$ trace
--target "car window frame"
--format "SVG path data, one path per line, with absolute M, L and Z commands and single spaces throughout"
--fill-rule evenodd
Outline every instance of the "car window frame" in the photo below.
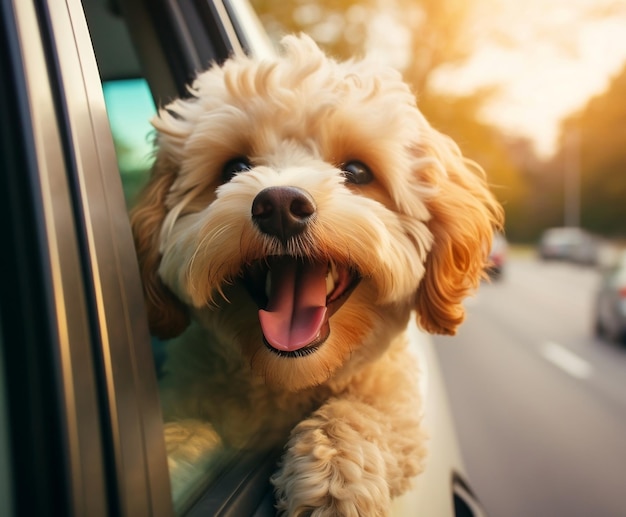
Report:
M 75 211 L 83 230 L 81 234 L 90 295 L 92 324 L 97 330 L 99 372 L 106 384 L 105 402 L 110 426 L 108 435 L 109 459 L 114 461 L 114 474 L 121 513 L 133 516 L 171 514 L 171 503 L 168 494 L 169 485 L 159 403 L 154 364 L 145 314 L 140 277 L 109 124 L 98 70 L 81 2 L 77 0 L 66 0 L 67 11 L 51 6 L 48 13 L 58 52 L 57 59 L 58 72 L 64 92 L 64 115 L 69 127 L 66 138 L 70 138 L 76 160 L 72 169 L 74 186 Z M 76 75 L 82 75 L 82 81 L 75 81 Z M 89 118 L 83 113 L 87 107 L 89 111 Z
M 157 106 L 162 106 L 176 97 L 184 97 L 189 95 L 187 87 L 198 72 L 207 67 L 213 62 L 221 62 L 231 55 L 243 51 L 225 11 L 219 7 L 220 2 L 192 0 L 155 0 L 148 3 L 141 0 L 117 0 L 115 3 L 123 18 L 134 27 L 130 34 L 143 68 L 143 74 L 149 85 Z M 214 23 L 215 18 L 221 20 L 221 24 Z
M 270 39 L 264 36 L 250 6 L 244 2 L 228 0 L 153 0 L 148 4 L 142 0 L 115 0 L 115 4 L 125 20 L 133 26 L 131 37 L 142 64 L 143 74 L 149 85 L 157 106 L 162 106 L 177 97 L 189 96 L 188 86 L 197 74 L 214 63 L 221 63 L 230 56 L 245 53 L 257 55 L 268 55 L 274 52 Z
M 83 278 L 75 273 L 81 269 L 78 238 L 73 219 L 62 134 L 47 61 L 46 36 L 40 29 L 41 14 L 31 2 L 3 2 L 1 16 L 3 42 L 0 63 L 3 78 L 1 90 L 2 123 L 0 155 L 2 160 L 1 227 L 9 245 L 1 255 L 2 270 L 12 272 L 5 279 L 0 305 L 3 323 L 3 379 L 7 400 L 7 422 L 12 479 L 12 510 L 15 514 L 48 515 L 93 510 L 93 515 L 103 515 L 107 508 L 105 472 L 95 376 L 89 345 L 88 315 L 85 309 Z M 80 393 L 73 389 L 80 384 Z
M 168 516 L 173 514 L 157 389 L 139 274 L 96 63 L 80 0 L 7 0 L 1 5 L 5 48 L 2 58 L 3 76 L 16 81 L 3 87 L 3 104 L 16 97 L 3 122 L 3 147 L 10 161 L 2 178 L 7 204 L 4 225 L 16 242 L 15 253 L 8 253 L 1 264 L 14 267 L 9 289 L 16 303 L 2 296 L 3 341 L 20 346 L 3 345 L 4 364 L 20 364 L 22 370 L 6 368 L 9 430 L 16 514 L 41 515 L 95 515 Z M 8 127 L 16 126 L 17 134 L 9 134 Z

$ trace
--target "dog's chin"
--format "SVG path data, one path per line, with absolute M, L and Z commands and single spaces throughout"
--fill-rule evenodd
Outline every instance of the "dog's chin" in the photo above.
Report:
M 346 328 L 347 324 L 343 320 L 341 310 L 329 322 L 328 326 L 330 330 L 322 342 L 303 347 L 299 352 L 286 353 L 275 349 L 270 345 L 257 343 L 247 343 L 247 351 L 255 350 L 250 354 L 250 366 L 253 372 L 262 377 L 266 385 L 270 388 L 288 392 L 296 392 L 324 384 L 336 375 L 352 359 L 357 347 L 353 343 L 361 344 L 367 330 L 362 328 L 354 329 Z
M 242 277 L 243 285 L 256 303 L 258 308 L 258 316 L 263 336 L 263 343 L 270 352 L 283 359 L 296 359 L 316 354 L 328 339 L 331 333 L 330 319 L 348 299 L 360 280 L 360 276 L 354 267 L 339 265 L 331 260 L 307 260 L 284 255 L 286 256 L 272 256 L 258 261 L 243 270 Z

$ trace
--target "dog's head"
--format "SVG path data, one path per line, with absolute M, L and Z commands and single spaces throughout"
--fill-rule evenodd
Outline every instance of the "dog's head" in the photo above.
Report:
M 193 314 L 218 335 L 239 346 L 256 371 L 272 383 L 294 390 L 323 382 L 351 358 L 376 356 L 415 308 L 420 325 L 429 332 L 453 334 L 465 315 L 461 301 L 477 287 L 487 259 L 494 227 L 500 224 L 501 209 L 488 190 L 482 172 L 462 157 L 455 143 L 432 128 L 417 109 L 414 96 L 396 71 L 364 61 L 339 63 L 327 58 L 307 36 L 284 38 L 282 57 L 260 61 L 238 56 L 199 75 L 190 89 L 191 98 L 172 101 L 155 119 L 158 149 L 151 180 L 131 217 L 153 334 L 167 338 L 183 332 Z

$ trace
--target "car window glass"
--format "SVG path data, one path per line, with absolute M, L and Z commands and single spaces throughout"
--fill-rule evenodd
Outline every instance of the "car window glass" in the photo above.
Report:
M 153 160 L 153 129 L 149 122 L 156 110 L 147 82 L 143 78 L 107 81 L 103 83 L 103 91 L 116 152 L 127 206 L 131 207 L 137 195 L 147 180 Z
M 132 209 L 140 192 L 148 180 L 154 159 L 154 130 L 150 122 L 157 110 L 152 92 L 143 74 L 142 63 L 133 43 L 120 3 L 107 0 L 82 0 L 102 84 L 102 89 L 123 187 L 127 210 Z M 198 475 L 179 489 L 180 495 L 175 502 L 177 515 L 181 513 L 206 490 L 211 489 L 210 481 L 221 468 L 205 465 L 203 469 L 197 469 Z M 162 382 L 162 367 L 166 364 L 168 343 L 153 338 L 151 343 L 157 372 L 142 369 L 143 375 L 155 375 Z M 227 465 L 223 460 L 219 465 Z
M 135 201 L 148 179 L 154 158 L 154 131 L 149 120 L 157 113 L 147 81 L 141 78 L 104 81 L 102 85 L 110 126 L 115 148 L 127 206 L 130 211 Z M 175 486 L 173 492 L 175 508 L 179 514 L 187 508 L 209 486 L 216 475 L 232 462 L 232 454 L 220 455 L 219 461 L 201 464 L 194 471 L 195 475 L 186 480 L 183 486 Z M 153 338 L 152 345 L 158 379 L 162 378 L 162 369 L 167 360 L 167 350 L 168 342 Z M 167 433 L 175 423 L 165 422 Z
M 83 0 L 98 65 L 102 80 L 102 88 L 122 182 L 127 209 L 132 209 L 143 187 L 147 183 L 154 160 L 154 130 L 150 122 L 157 110 L 147 81 L 141 76 L 142 72 L 137 54 L 132 46 L 123 17 L 107 8 L 108 3 L 103 0 Z M 190 508 L 203 494 L 216 495 L 217 499 L 221 498 L 228 489 L 223 488 L 223 481 L 219 485 L 212 482 L 224 472 L 238 472 L 243 469 L 241 476 L 248 475 L 251 470 L 255 470 L 256 458 L 247 463 L 241 461 L 240 449 L 246 444 L 236 444 L 208 461 L 194 461 L 193 472 L 182 482 L 173 482 L 173 496 L 176 513 L 181 514 Z M 163 369 L 167 367 L 168 347 L 176 345 L 172 342 L 160 341 L 153 337 L 152 346 L 159 382 L 163 384 Z M 187 432 L 183 425 L 165 421 L 165 433 Z M 227 403 L 219 402 L 224 412 L 230 411 Z M 170 405 L 182 405 L 185 401 L 173 400 Z M 166 398 L 160 388 L 162 400 Z M 149 371 L 144 371 L 144 375 L 151 375 Z

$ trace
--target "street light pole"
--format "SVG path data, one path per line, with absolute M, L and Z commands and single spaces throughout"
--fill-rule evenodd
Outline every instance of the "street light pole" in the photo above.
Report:
M 580 187 L 581 165 L 581 132 L 578 126 L 571 127 L 567 134 L 567 139 L 564 164 L 564 226 L 569 227 L 580 227 Z

